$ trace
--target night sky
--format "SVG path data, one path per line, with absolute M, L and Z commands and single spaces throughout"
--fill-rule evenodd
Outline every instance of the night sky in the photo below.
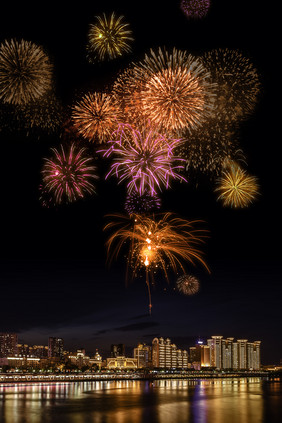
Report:
M 97 194 L 72 204 L 48 209 L 40 206 L 38 190 L 43 159 L 49 155 L 50 148 L 58 146 L 61 140 L 55 135 L 23 135 L 22 131 L 7 129 L 0 131 L 1 145 L 1 234 L 0 279 L 0 331 L 18 332 L 20 341 L 32 344 L 47 344 L 49 335 L 64 337 L 66 349 L 84 348 L 91 353 L 97 348 L 106 357 L 112 343 L 125 343 L 129 355 L 138 342 L 150 343 L 155 336 L 168 337 L 181 348 L 192 346 L 200 338 L 205 340 L 212 335 L 262 341 L 262 360 L 264 364 L 278 362 L 282 356 L 281 321 L 281 249 L 279 244 L 281 232 L 280 184 L 279 121 L 276 98 L 279 94 L 277 63 L 274 53 L 277 37 L 273 14 L 260 1 L 211 0 L 211 8 L 206 18 L 195 21 L 188 20 L 180 9 L 180 1 L 146 1 L 140 2 L 63 2 L 49 2 L 39 8 L 27 1 L 16 7 L 11 2 L 0 18 L 0 41 L 16 37 L 32 41 L 44 47 L 54 62 L 56 94 L 66 108 L 86 89 L 103 90 L 131 61 L 142 59 L 149 49 L 161 47 L 184 49 L 196 55 L 214 48 L 238 49 L 250 58 L 258 71 L 263 86 L 255 113 L 240 127 L 240 144 L 246 155 L 249 173 L 258 177 L 261 195 L 250 207 L 241 210 L 225 208 L 216 199 L 212 184 L 208 178 L 202 178 L 198 184 L 173 182 L 171 189 L 161 192 L 162 211 L 171 211 L 189 220 L 200 219 L 210 234 L 203 247 L 210 274 L 201 266 L 191 267 L 191 271 L 200 281 L 200 291 L 195 295 L 186 297 L 173 290 L 174 280 L 168 285 L 161 273 L 152 294 L 152 315 L 148 315 L 148 299 L 144 278 L 125 283 L 126 263 L 122 256 L 109 267 L 106 263 L 105 234 L 103 230 L 108 213 L 124 212 L 125 185 L 118 185 L 115 178 L 105 179 L 107 165 L 97 159 L 99 179 L 96 185 Z M 93 65 L 87 61 L 85 51 L 88 27 L 96 15 L 113 11 L 125 17 L 133 32 L 132 53 L 112 61 Z

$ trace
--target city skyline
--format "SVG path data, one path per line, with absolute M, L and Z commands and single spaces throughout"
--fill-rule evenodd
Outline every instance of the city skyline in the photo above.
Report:
M 152 47 L 178 48 L 199 55 L 214 48 L 238 49 L 252 61 L 258 71 L 262 87 L 255 111 L 239 128 L 240 145 L 246 156 L 248 172 L 258 178 L 260 194 L 250 206 L 244 209 L 223 207 L 213 191 L 214 187 L 209 178 L 201 174 L 196 182 L 192 179 L 187 183 L 172 180 L 171 189 L 162 189 L 160 211 L 174 213 L 189 220 L 200 220 L 208 235 L 201 248 L 211 273 L 200 266 L 189 266 L 189 272 L 199 280 L 200 289 L 195 295 L 184 296 L 175 289 L 176 275 L 172 274 L 168 284 L 163 274 L 159 273 L 152 291 L 152 314 L 148 314 L 148 296 L 144 275 L 126 283 L 126 252 L 109 266 L 107 260 L 105 224 L 109 213 L 123 213 L 127 187 L 113 178 L 104 179 L 109 170 L 108 162 L 95 158 L 99 179 L 95 182 L 96 194 L 71 204 L 45 209 L 39 201 L 42 166 L 52 147 L 59 147 L 61 139 L 55 134 L 35 134 L 15 129 L 16 124 L 1 103 L 0 111 L 2 164 L 1 168 L 2 192 L 2 239 L 0 262 L 1 332 L 16 331 L 24 342 L 31 343 L 37 339 L 41 341 L 50 335 L 63 338 L 69 346 L 79 345 L 93 351 L 100 345 L 102 351 L 113 343 L 124 343 L 130 348 L 137 342 L 147 342 L 151 338 L 163 336 L 173 339 L 180 347 L 199 338 L 206 339 L 212 333 L 244 339 L 262 340 L 262 363 L 278 363 L 282 357 L 282 340 L 280 335 L 281 259 L 277 243 L 281 235 L 280 212 L 278 203 L 280 170 L 277 148 L 279 118 L 274 104 L 277 97 L 277 75 L 275 70 L 274 31 L 264 31 L 269 11 L 255 2 L 230 2 L 213 0 L 208 16 L 204 20 L 189 21 L 174 0 L 154 7 L 146 0 L 138 11 L 132 2 L 104 2 L 100 5 L 81 4 L 79 9 L 46 8 L 44 17 L 29 4 L 17 7 L 17 13 L 12 13 L 12 5 L 1 27 L 0 43 L 9 38 L 27 39 L 42 45 L 50 55 L 54 64 L 57 95 L 67 109 L 88 90 L 104 90 L 131 61 L 142 60 Z M 86 58 L 86 46 L 88 26 L 97 14 L 113 11 L 124 16 L 133 31 L 132 52 L 108 63 L 90 64 Z

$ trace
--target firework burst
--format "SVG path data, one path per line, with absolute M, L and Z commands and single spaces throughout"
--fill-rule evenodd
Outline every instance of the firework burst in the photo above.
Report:
M 180 8 L 188 18 L 204 18 L 207 14 L 209 10 L 210 6 L 210 0 L 182 0 L 180 4 Z
M 12 39 L 11 41 L 5 40 L 0 47 L 0 99 L 7 103 L 18 105 L 22 105 L 40 99 L 52 86 L 52 74 L 53 68 L 49 59 L 41 47 L 31 42 L 23 40 L 19 41 Z
M 154 281 L 154 274 L 160 269 L 163 273 L 168 281 L 168 269 L 172 269 L 175 273 L 180 269 L 184 272 L 184 263 L 188 262 L 192 264 L 199 262 L 207 268 L 206 264 L 203 259 L 202 254 L 198 249 L 198 245 L 203 242 L 204 235 L 205 231 L 193 229 L 197 222 L 190 222 L 184 219 L 178 217 L 172 213 L 164 213 L 153 217 L 149 216 L 132 215 L 128 217 L 117 215 L 110 216 L 115 220 L 106 225 L 104 229 L 109 229 L 114 231 L 107 241 L 108 257 L 112 258 L 117 256 L 126 243 L 129 243 L 129 249 L 128 262 L 129 266 L 132 270 L 132 276 L 135 277 L 140 270 L 145 268 L 146 278 L 146 282 L 149 294 L 149 310 L 152 306 L 151 301 L 150 286 Z
M 222 173 L 222 169 L 227 160 L 245 161 L 245 156 L 240 148 L 237 128 L 228 125 L 225 121 L 221 122 L 216 120 L 212 120 L 208 122 L 201 128 L 191 132 L 187 131 L 180 132 L 183 142 L 176 150 L 176 154 L 185 159 L 186 163 L 186 170 L 189 176 L 201 174 L 206 174 L 212 179 Z
M 236 208 L 244 208 L 250 205 L 256 198 L 259 192 L 259 186 L 258 188 L 257 178 L 248 175 L 245 170 L 240 167 L 234 163 L 231 163 L 226 170 L 224 170 L 222 175 L 217 181 L 217 186 L 215 191 L 219 193 L 218 200 L 222 200 L 224 206 L 230 206 Z
M 72 119 L 74 128 L 86 139 L 89 141 L 102 143 L 107 141 L 110 137 L 112 133 L 117 126 L 118 121 L 122 118 L 122 114 L 117 104 L 111 96 L 105 93 L 94 92 L 86 94 L 79 102 L 72 107 Z
M 216 92 L 215 109 L 220 116 L 230 122 L 243 120 L 249 117 L 253 112 L 257 103 L 261 85 L 259 79 L 258 73 L 251 61 L 238 50 L 220 49 L 214 49 L 204 54 L 202 58 L 205 67 L 210 71 L 212 78 L 216 83 Z
M 145 126 L 139 130 L 128 124 L 120 124 L 118 129 L 115 133 L 115 139 L 109 141 L 110 148 L 102 150 L 104 157 L 114 156 L 110 171 L 106 176 L 106 178 L 114 174 L 121 182 L 128 180 L 127 188 L 129 193 L 133 190 L 142 194 L 147 190 L 151 195 L 155 195 L 157 190 L 161 190 L 163 186 L 167 189 L 170 185 L 170 179 L 178 179 L 185 180 L 185 178 L 177 173 L 184 166 L 181 164 L 184 160 L 173 155 L 174 149 L 181 141 L 178 139 L 172 139 L 158 133 L 154 127 L 150 125 Z
M 85 196 L 85 194 L 91 194 L 95 192 L 93 184 L 93 180 L 98 178 L 95 173 L 96 167 L 91 163 L 92 159 L 85 154 L 85 148 L 76 149 L 75 144 L 71 144 L 67 152 L 61 144 L 60 150 L 54 148 L 50 149 L 53 153 L 53 157 L 49 159 L 44 159 L 45 161 L 42 171 L 43 178 L 43 182 L 41 190 L 44 194 L 44 197 L 51 195 L 55 203 L 58 204 L 65 202 L 69 203 Z
M 155 210 L 159 209 L 161 205 L 161 201 L 159 197 L 145 190 L 143 194 L 141 194 L 137 191 L 132 191 L 127 195 L 125 203 L 125 209 L 129 215 L 134 214 L 142 214 L 155 211 Z
M 185 274 L 184 274 L 177 279 L 176 283 L 176 287 L 179 292 L 184 294 L 185 295 L 192 295 L 198 292 L 199 288 L 199 282 L 197 278 L 193 276 Z
M 131 47 L 130 45 L 133 40 L 132 36 L 132 32 L 129 28 L 129 24 L 123 21 L 124 17 L 122 16 L 116 17 L 114 12 L 108 18 L 104 13 L 103 16 L 97 16 L 95 23 L 91 24 L 88 33 L 88 44 L 87 48 L 89 61 L 101 61 L 114 59 L 126 53 L 131 53 Z
M 130 87 L 136 87 L 135 92 L 138 93 L 137 100 L 141 103 L 142 107 L 140 110 L 147 118 L 160 128 L 170 132 L 186 128 L 193 128 L 202 124 L 205 119 L 210 116 L 213 110 L 213 94 L 214 86 L 211 82 L 209 73 L 198 59 L 184 51 L 174 49 L 170 54 L 167 50 L 159 48 L 157 52 L 151 49 L 149 55 L 145 55 L 145 59 L 138 64 L 134 65 L 134 80 Z M 131 107 L 131 103 L 127 106 Z

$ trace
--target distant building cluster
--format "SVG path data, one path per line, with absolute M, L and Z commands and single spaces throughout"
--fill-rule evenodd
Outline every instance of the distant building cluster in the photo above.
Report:
M 203 368 L 236 370 L 259 370 L 261 366 L 261 341 L 250 342 L 245 339 L 224 338 L 220 335 L 211 336 L 206 342 L 199 341 L 187 350 L 178 348 L 169 338 L 153 338 L 151 346 L 141 342 L 134 348 L 131 357 L 126 357 L 124 344 L 111 344 L 110 356 L 103 360 L 98 351 L 92 356 L 86 354 L 85 348 L 78 349 L 74 352 L 66 351 L 64 347 L 64 339 L 57 337 L 49 337 L 48 345 L 35 345 L 31 346 L 18 342 L 18 335 L 14 333 L 0 333 L 0 367 L 7 366 L 14 368 L 35 368 L 45 370 L 50 368 L 65 371 L 71 371 L 75 369 L 99 369 L 103 368 L 111 370 L 116 369 L 120 370 L 149 369 L 192 369 L 199 370 Z

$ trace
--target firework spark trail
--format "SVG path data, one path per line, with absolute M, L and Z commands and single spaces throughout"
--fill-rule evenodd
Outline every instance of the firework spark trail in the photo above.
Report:
M 208 270 L 207 266 L 198 247 L 206 235 L 206 231 L 194 229 L 194 225 L 199 221 L 188 221 L 178 217 L 172 213 L 166 213 L 153 216 L 149 216 L 131 215 L 130 217 L 121 215 L 109 215 L 113 220 L 104 226 L 104 230 L 113 230 L 106 243 L 109 261 L 118 256 L 127 242 L 129 244 L 128 265 L 132 270 L 132 276 L 134 279 L 138 272 L 145 269 L 146 275 L 146 282 L 150 295 L 150 286 L 154 280 L 154 275 L 159 269 L 163 272 L 167 281 L 169 280 L 168 273 L 169 268 L 176 272 L 180 270 L 185 273 L 185 263 L 189 263 L 195 265 L 195 262 L 199 262 Z M 150 296 L 149 310 L 152 306 Z
M 54 148 L 51 149 L 54 155 L 51 159 L 45 159 L 45 163 L 42 170 L 43 180 L 43 187 L 47 192 L 51 194 L 54 199 L 55 203 L 60 204 L 65 200 L 67 202 L 72 202 L 83 197 L 86 193 L 91 194 L 95 192 L 92 180 L 98 178 L 94 172 L 97 168 L 91 164 L 91 158 L 85 155 L 85 148 L 81 148 L 75 153 L 75 144 L 72 144 L 67 154 L 61 144 L 61 152 Z
M 177 173 L 184 166 L 181 164 L 185 159 L 173 156 L 174 148 L 182 141 L 178 139 L 171 139 L 158 133 L 153 126 L 147 126 L 139 130 L 128 124 L 120 124 L 118 130 L 115 132 L 116 138 L 107 142 L 110 146 L 108 149 L 99 151 L 104 153 L 104 157 L 114 156 L 112 165 L 106 177 L 114 175 L 118 178 L 120 183 L 126 180 L 129 180 L 127 187 L 129 193 L 133 190 L 137 190 L 141 196 L 148 189 L 152 195 L 156 195 L 157 189 L 161 190 L 163 185 L 166 189 L 170 187 L 170 179 L 178 179 L 186 181 L 185 178 Z
M 132 37 L 132 32 L 129 28 L 129 24 L 123 22 L 124 17 L 122 16 L 116 17 L 114 12 L 108 17 L 104 14 L 101 16 L 96 16 L 96 22 L 90 25 L 88 35 L 88 44 L 87 48 L 89 61 L 102 61 L 107 59 L 110 60 L 114 59 L 125 53 L 131 53 L 131 48 L 130 43 L 135 40 Z

